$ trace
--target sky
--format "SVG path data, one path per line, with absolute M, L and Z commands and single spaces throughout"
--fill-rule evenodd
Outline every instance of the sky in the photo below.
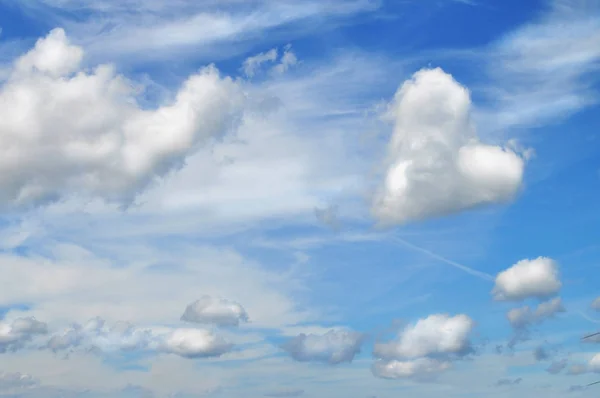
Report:
M 600 330 L 600 135 L 600 1 L 594 0 L 117 0 L 0 0 L 0 397 L 267 397 L 338 398 L 453 397 L 597 397 L 600 377 L 600 336 L 585 337 Z

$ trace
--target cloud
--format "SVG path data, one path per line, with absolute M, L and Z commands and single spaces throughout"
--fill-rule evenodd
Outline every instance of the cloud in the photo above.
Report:
M 551 363 L 549 367 L 545 370 L 549 373 L 552 374 L 557 374 L 563 371 L 568 365 L 568 360 L 566 359 L 562 359 L 562 360 L 555 362 Z
M 33 49 L 15 61 L 11 76 L 0 88 L 0 139 L 2 143 L 0 170 L 0 205 L 7 207 L 29 207 L 74 196 L 99 198 L 127 205 L 154 180 L 181 166 L 187 157 L 212 138 L 220 136 L 231 128 L 240 114 L 244 99 L 238 84 L 228 78 L 222 78 L 214 67 L 206 67 L 188 78 L 171 101 L 160 105 L 153 109 L 142 109 L 135 98 L 140 89 L 122 76 L 116 74 L 112 65 L 100 65 L 88 71 L 80 66 L 83 55 L 83 49 L 71 44 L 62 29 L 56 29 L 38 41 Z
M 595 310 L 600 312 L 600 297 L 597 297 L 591 304 L 591 308 Z
M 331 330 L 323 334 L 301 334 L 285 342 L 281 347 L 295 360 L 301 362 L 322 362 L 334 365 L 346 362 L 351 362 L 359 352 L 364 339 L 364 335 L 360 333 L 352 331 L 336 330 Z
M 527 340 L 529 332 L 531 326 L 540 324 L 558 314 L 566 311 L 562 303 L 561 297 L 550 300 L 539 304 L 535 310 L 533 310 L 528 306 L 512 309 L 507 312 L 507 317 L 514 331 L 514 334 L 508 344 L 508 348 L 513 348 L 518 342 Z
M 383 223 L 403 223 L 441 216 L 484 205 L 511 201 L 521 188 L 525 163 L 524 158 L 508 147 L 481 144 L 471 120 L 471 99 L 468 91 L 440 68 L 420 70 L 401 86 L 390 106 L 388 117 L 394 121 L 394 131 L 388 147 L 387 167 L 384 185 L 375 196 L 373 204 L 373 214 Z
M 182 356 L 188 358 L 195 358 L 218 357 L 230 351 L 233 345 L 211 331 L 199 329 L 176 329 L 162 338 L 163 340 L 161 347 L 162 351 Z
M 513 379 L 501 379 L 497 381 L 495 385 L 498 387 L 507 386 L 512 386 L 520 384 L 522 382 L 522 378 L 517 378 Z
M 119 351 L 125 352 L 132 351 L 149 351 L 173 354 L 186 358 L 197 358 L 218 357 L 230 351 L 233 345 L 210 330 L 186 328 L 165 329 L 139 328 L 129 323 L 119 322 L 112 326 L 108 326 L 102 318 L 95 318 L 82 325 L 76 324 L 50 337 L 45 347 L 55 352 L 65 351 L 72 351 L 78 348 L 85 350 L 97 350 L 104 353 Z
M 78 1 L 50 0 L 34 0 L 17 4 L 25 13 L 44 22 L 63 27 L 77 38 L 79 42 L 85 43 L 95 58 L 109 58 L 135 64 L 166 60 L 176 57 L 180 59 L 191 58 L 214 61 L 242 54 L 256 47 L 258 43 L 269 44 L 283 40 L 283 32 L 287 39 L 303 36 L 308 32 L 323 31 L 336 28 L 342 22 L 355 15 L 376 10 L 379 4 L 368 0 L 329 0 L 319 1 L 309 0 L 300 3 L 289 0 L 274 1 L 266 0 L 243 2 L 243 7 L 238 0 L 208 0 L 198 3 L 185 0 L 171 1 L 168 6 L 157 0 L 142 1 L 138 0 L 104 0 L 84 4 Z
M 541 345 L 534 350 L 533 354 L 536 361 L 544 361 L 550 358 L 550 354 L 548 353 L 546 349 L 544 349 Z
M 408 326 L 401 332 L 396 340 L 382 343 L 376 343 L 374 347 L 374 356 L 385 359 L 411 359 L 428 356 L 463 356 L 471 352 L 471 344 L 469 338 L 475 323 L 471 318 L 464 314 L 453 316 L 442 314 L 434 314 L 418 321 L 414 324 Z
M 590 371 L 598 373 L 600 373 L 600 353 L 596 353 L 591 359 L 588 364 Z
M 487 55 L 488 72 L 495 84 L 487 93 L 491 101 L 490 113 L 484 116 L 482 122 L 489 123 L 490 128 L 503 129 L 526 126 L 541 126 L 550 122 L 559 121 L 586 107 L 597 103 L 598 95 L 595 85 L 597 81 L 598 62 L 600 58 L 600 18 L 598 18 L 600 7 L 597 2 L 581 1 L 548 0 L 540 17 L 508 33 L 491 46 Z
M 248 315 L 243 307 L 239 303 L 225 299 L 205 295 L 187 306 L 181 318 L 182 321 L 196 323 L 213 324 L 219 326 L 239 326 L 240 322 L 248 322 Z
M 275 47 L 269 51 L 252 56 L 247 58 L 243 63 L 242 69 L 245 75 L 249 77 L 253 77 L 261 66 L 263 64 L 267 62 L 275 62 L 278 57 L 278 51 Z
M 5 320 L 0 322 L 0 354 L 17 350 L 22 348 L 36 336 L 43 335 L 48 332 L 47 326 L 45 323 L 38 321 L 32 317 L 27 317 L 25 318 L 16 318 L 11 321 Z
M 24 389 L 29 389 L 35 387 L 39 384 L 38 380 L 37 380 L 30 375 L 17 372 L 0 372 L 0 393 L 5 393 L 18 392 Z
M 528 306 L 508 310 L 507 317 L 512 327 L 516 329 L 525 329 L 534 324 L 539 324 L 553 317 L 557 314 L 566 311 L 562 303 L 562 299 L 558 297 L 548 301 L 540 303 L 534 311 Z
M 451 364 L 447 361 L 442 361 L 429 358 L 421 358 L 409 361 L 387 360 L 376 360 L 372 367 L 373 374 L 377 377 L 389 379 L 411 378 L 423 381 L 432 379 L 440 373 L 450 368 Z
M 521 301 L 528 298 L 534 298 L 545 299 L 558 293 L 562 285 L 559 277 L 558 264 L 552 259 L 545 257 L 539 257 L 532 260 L 525 259 L 518 262 L 508 269 L 501 272 L 497 275 L 492 293 L 495 300 L 500 301 Z

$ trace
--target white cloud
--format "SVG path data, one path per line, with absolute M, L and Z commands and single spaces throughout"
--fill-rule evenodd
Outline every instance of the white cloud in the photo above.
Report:
M 119 322 L 112 326 L 108 326 L 102 318 L 95 318 L 82 325 L 75 325 L 51 336 L 45 347 L 55 352 L 75 350 L 79 348 L 86 350 L 94 349 L 106 353 L 114 351 L 151 351 L 168 353 L 178 355 L 187 358 L 194 358 L 217 357 L 230 351 L 233 345 L 220 336 L 211 331 L 203 329 L 181 328 L 170 329 L 166 328 L 139 328 L 129 323 Z
M 600 353 L 597 353 L 590 359 L 589 364 L 589 369 L 594 372 L 600 373 Z
M 414 324 L 408 326 L 401 332 L 396 340 L 375 344 L 374 351 L 374 356 L 385 359 L 411 359 L 433 355 L 464 355 L 470 352 L 471 346 L 469 338 L 475 323 L 471 318 L 463 314 L 454 316 L 443 314 L 435 314 L 419 320 Z
M 597 311 L 600 311 L 600 297 L 597 297 L 591 304 L 591 308 Z
M 289 0 L 273 1 L 269 0 L 247 1 L 230 0 L 191 2 L 187 0 L 178 0 L 167 3 L 155 0 L 144 1 L 136 0 L 106 0 L 82 3 L 78 1 L 50 0 L 34 0 L 17 4 L 23 11 L 36 18 L 63 27 L 88 48 L 95 58 L 105 59 L 109 57 L 125 63 L 142 63 L 157 60 L 167 60 L 173 57 L 184 59 L 191 58 L 214 61 L 244 53 L 261 43 L 273 43 L 282 39 L 281 30 L 285 31 L 287 39 L 302 36 L 308 32 L 325 31 L 334 28 L 347 18 L 360 13 L 367 13 L 378 8 L 378 4 L 369 0 L 309 0 L 300 2 Z
M 278 74 L 282 74 L 286 72 L 289 68 L 297 64 L 298 62 L 297 56 L 295 54 L 291 49 L 290 45 L 285 47 L 279 63 L 272 68 L 272 72 Z
M 534 298 L 545 299 L 558 293 L 562 285 L 559 276 L 558 264 L 552 259 L 545 257 L 539 257 L 532 260 L 526 259 L 519 261 L 511 267 L 499 273 L 496 278 L 495 285 L 492 291 L 494 299 L 500 301 L 520 301 L 529 298 Z
M 16 318 L 12 320 L 6 320 L 0 321 L 0 354 L 10 351 L 15 351 L 22 348 L 35 337 L 39 335 L 43 335 L 47 333 L 47 326 L 45 323 L 38 321 L 32 317 L 28 317 L 26 318 Z
M 117 75 L 111 65 L 101 65 L 88 72 L 80 67 L 83 49 L 70 44 L 63 30 L 56 29 L 37 42 L 35 48 L 15 61 L 13 73 L 0 89 L 0 139 L 2 143 L 0 170 L 1 205 L 8 207 L 26 207 L 75 195 L 101 198 L 127 204 L 156 178 L 161 177 L 182 164 L 186 158 L 211 138 L 221 135 L 234 125 L 244 100 L 238 84 L 227 78 L 221 78 L 214 67 L 205 68 L 185 81 L 172 103 L 166 103 L 153 110 L 143 109 L 136 103 L 136 87 L 122 76 Z
M 237 326 L 242 322 L 248 322 L 248 315 L 243 307 L 239 303 L 225 299 L 205 295 L 187 306 L 181 318 L 182 321 L 197 323 L 213 324 L 219 326 Z
M 278 55 L 278 51 L 275 47 L 269 51 L 252 56 L 247 58 L 243 63 L 242 69 L 245 75 L 249 77 L 253 77 L 261 66 L 263 64 L 267 62 L 276 62 Z
M 312 361 L 329 363 L 333 365 L 345 362 L 351 362 L 360 350 L 364 337 L 361 333 L 351 331 L 337 330 L 331 330 L 326 333 L 321 335 L 313 334 L 301 334 L 289 340 L 282 346 L 284 350 L 288 352 L 291 357 L 297 361 L 304 362 Z
M 458 212 L 482 205 L 509 201 L 516 195 L 522 183 L 525 162 L 523 157 L 506 147 L 487 145 L 480 142 L 470 117 L 471 103 L 469 92 L 440 68 L 419 70 L 399 88 L 390 107 L 389 116 L 394 120 L 394 129 L 388 150 L 387 168 L 384 185 L 374 199 L 373 212 L 382 223 L 403 223 Z
M 539 324 L 553 317 L 557 314 L 566 311 L 563 305 L 561 298 L 558 297 L 548 301 L 540 303 L 534 311 L 528 306 L 526 306 L 508 311 L 507 317 L 511 325 L 516 329 L 523 329 L 535 324 Z
M 407 361 L 389 360 L 391 361 L 382 360 L 378 360 L 374 362 L 372 369 L 373 374 L 378 377 L 390 379 L 412 378 L 418 380 L 428 380 L 436 376 L 440 373 L 450 368 L 451 366 L 450 362 L 427 358 L 420 358 L 415 360 Z
M 485 112 L 482 119 L 489 129 L 506 129 L 511 127 L 532 126 L 539 126 L 562 119 L 586 107 L 597 103 L 599 96 L 594 86 L 597 81 L 598 62 L 600 58 L 600 7 L 597 2 L 583 1 L 548 0 L 540 17 L 510 32 L 493 44 L 488 55 L 488 70 L 494 82 L 493 87 L 488 92 L 492 105 L 489 112 Z

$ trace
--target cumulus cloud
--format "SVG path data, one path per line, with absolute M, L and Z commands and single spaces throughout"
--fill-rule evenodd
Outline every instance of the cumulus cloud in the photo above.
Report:
M 307 362 L 311 361 L 328 363 L 333 365 L 345 362 L 351 362 L 359 352 L 365 336 L 359 332 L 340 330 L 331 330 L 324 334 L 301 334 L 287 341 L 282 347 L 294 360 L 302 362 Z
M 8 78 L 0 88 L 0 205 L 7 207 L 25 207 L 41 204 L 71 196 L 93 197 L 128 204 L 155 179 L 177 168 L 203 143 L 228 131 L 242 111 L 243 95 L 238 84 L 230 79 L 221 77 L 214 67 L 206 67 L 186 80 L 172 100 L 152 109 L 143 109 L 137 102 L 140 87 L 117 74 L 111 65 L 100 65 L 90 70 L 82 68 L 83 49 L 71 44 L 62 29 L 55 29 L 36 43 L 34 48 L 16 60 Z
M 216 335 L 211 331 L 200 329 L 176 329 L 161 338 L 163 341 L 160 346 L 161 350 L 165 352 L 175 354 L 183 357 L 190 358 L 218 357 L 230 351 L 233 345 L 221 337 Z
M 562 285 L 559 276 L 558 264 L 553 259 L 545 257 L 539 257 L 532 260 L 526 259 L 519 261 L 511 267 L 501 272 L 497 275 L 492 293 L 495 300 L 500 301 L 521 301 L 530 298 L 546 299 L 558 293 Z
M 384 185 L 375 196 L 373 206 L 374 215 L 383 223 L 401 223 L 449 214 L 488 204 L 510 201 L 517 193 L 522 184 L 525 161 L 521 155 L 508 147 L 487 145 L 480 142 L 470 117 L 471 101 L 469 91 L 440 68 L 419 70 L 399 88 L 390 107 L 389 116 L 394 122 L 394 130 L 388 149 L 387 168 Z
M 406 359 L 430 356 L 463 356 L 471 351 L 470 335 L 474 326 L 474 321 L 468 316 L 463 314 L 452 316 L 445 314 L 434 314 L 418 321 L 414 325 L 410 325 L 403 330 L 396 340 L 375 344 L 374 351 L 374 356 L 385 359 Z
M 45 347 L 55 352 L 82 348 L 86 350 L 98 350 L 102 352 L 144 350 L 174 354 L 182 357 L 189 358 L 217 357 L 231 350 L 233 345 L 211 331 L 202 329 L 180 328 L 165 330 L 156 330 L 148 328 L 139 328 L 128 323 L 123 322 L 108 326 L 103 319 L 95 318 L 82 325 L 75 325 L 51 336 Z
M 26 318 L 17 318 L 11 321 L 0 321 L 0 353 L 15 351 L 22 348 L 36 336 L 47 334 L 47 325 L 43 322 L 38 321 L 34 318 L 28 317 Z
M 591 308 L 596 311 L 599 311 L 600 313 L 600 297 L 597 297 L 591 304 Z
M 450 368 L 450 362 L 428 358 L 421 358 L 407 361 L 389 360 L 376 360 L 372 367 L 372 371 L 375 376 L 388 379 L 410 378 L 420 380 L 428 380 L 433 378 L 438 374 Z
M 248 322 L 248 315 L 243 307 L 239 303 L 222 298 L 205 295 L 198 300 L 188 305 L 181 317 L 181 321 L 206 324 L 213 324 L 219 326 L 237 326 L 242 322 Z

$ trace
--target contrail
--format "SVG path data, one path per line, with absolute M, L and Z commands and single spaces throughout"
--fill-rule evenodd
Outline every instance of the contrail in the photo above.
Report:
M 479 278 L 486 281 L 494 281 L 495 277 L 487 273 L 476 270 L 472 268 L 448 259 L 444 257 L 418 246 L 411 243 L 401 238 L 395 236 L 389 237 L 392 241 L 414 250 L 422 253 L 430 257 L 445 263 L 458 269 L 471 275 Z
M 582 311 L 578 311 L 578 314 L 584 319 L 588 321 L 596 324 L 600 324 L 600 321 L 594 319 L 588 316 Z

